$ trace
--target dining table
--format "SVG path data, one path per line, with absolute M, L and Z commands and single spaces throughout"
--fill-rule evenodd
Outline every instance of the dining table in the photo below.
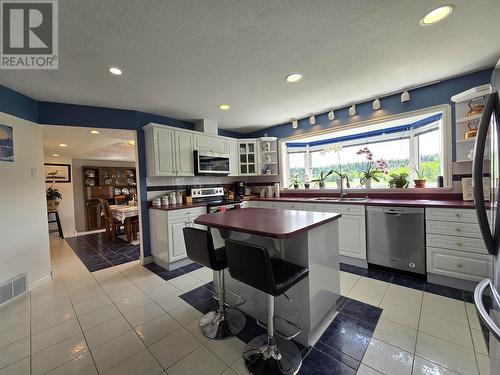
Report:
M 132 223 L 134 218 L 138 218 L 139 210 L 138 206 L 124 205 L 110 205 L 111 215 L 112 213 L 113 218 L 123 223 L 125 230 L 127 238 L 127 242 L 132 242 L 132 240 L 137 240 L 137 232 L 133 231 L 133 227 Z

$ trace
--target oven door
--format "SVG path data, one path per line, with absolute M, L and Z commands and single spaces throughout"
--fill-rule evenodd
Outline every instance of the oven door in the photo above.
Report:
M 195 175 L 228 175 L 230 172 L 230 160 L 228 155 L 219 154 L 196 151 L 194 151 L 195 171 Z

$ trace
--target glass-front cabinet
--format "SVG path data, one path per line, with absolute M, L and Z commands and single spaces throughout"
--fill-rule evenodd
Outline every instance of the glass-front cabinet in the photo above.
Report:
M 278 145 L 277 138 L 273 137 L 262 137 L 257 140 L 258 160 L 258 165 L 259 167 L 258 174 L 263 175 L 278 175 Z
M 257 175 L 257 140 L 253 139 L 246 139 L 238 142 L 238 148 L 240 175 Z

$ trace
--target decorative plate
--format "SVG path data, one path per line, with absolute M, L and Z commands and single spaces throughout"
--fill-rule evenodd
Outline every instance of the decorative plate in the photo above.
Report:
M 134 179 L 132 178 L 128 178 L 127 181 L 128 185 L 136 185 L 136 183 Z
M 107 177 L 106 179 L 105 177 L 104 184 L 107 185 L 111 185 L 112 183 L 112 179 L 111 177 Z
M 136 194 L 137 191 L 136 188 L 130 188 L 130 194 Z
M 121 189 L 119 188 L 115 188 L 114 190 L 114 194 L 118 196 L 119 195 L 121 195 Z
M 95 176 L 95 171 L 93 170 L 86 170 L 85 175 L 88 177 L 94 178 Z
M 122 188 L 122 189 L 121 191 L 123 195 L 129 195 L 129 189 L 127 188 Z
M 92 178 L 87 178 L 85 181 L 85 185 L 88 186 L 95 186 L 95 180 Z

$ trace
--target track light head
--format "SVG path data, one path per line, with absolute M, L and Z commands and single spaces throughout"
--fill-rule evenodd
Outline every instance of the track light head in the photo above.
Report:
M 377 110 L 381 108 L 381 104 L 379 99 L 377 97 L 373 102 L 372 106 L 373 110 Z
M 294 118 L 291 122 L 292 126 L 293 129 L 297 129 L 298 125 L 298 121 L 295 119 Z
M 348 112 L 349 116 L 355 116 L 356 114 L 356 108 L 355 104 L 353 104 L 349 107 Z
M 316 124 L 316 120 L 314 115 L 313 115 L 309 117 L 309 121 L 310 125 L 314 125 Z
M 328 111 L 328 118 L 331 122 L 332 121 L 335 119 L 335 114 L 333 110 L 332 109 L 329 113 Z
M 410 94 L 406 89 L 401 95 L 401 101 L 402 103 L 410 101 Z

